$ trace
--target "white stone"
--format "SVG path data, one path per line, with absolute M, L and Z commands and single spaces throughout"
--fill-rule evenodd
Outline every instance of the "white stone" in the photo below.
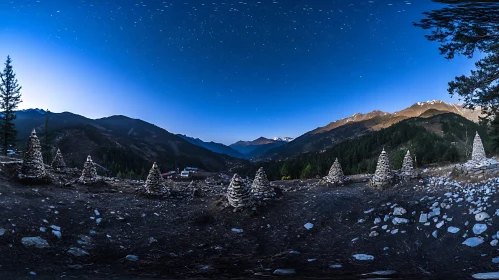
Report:
M 460 231 L 460 229 L 456 227 L 451 226 L 449 227 L 448 227 L 447 231 L 450 233 L 456 233 Z
M 496 239 L 495 239 L 491 241 L 490 244 L 490 245 L 494 247 L 497 246 L 497 245 L 499 241 Z
M 369 273 L 363 274 L 364 275 L 370 275 L 385 276 L 392 275 L 397 273 L 397 271 L 393 270 L 385 270 L 383 271 L 377 271 Z
M 467 239 L 461 244 L 471 247 L 475 247 L 483 243 L 484 242 L 483 238 L 477 237 L 471 237 Z
M 439 231 L 435 230 L 432 232 L 432 236 L 435 238 L 439 237 L 438 236 L 438 232 Z
M 59 231 L 62 229 L 60 227 L 55 225 L 51 225 L 50 228 L 54 229 L 53 230 Z
M 27 247 L 45 248 L 49 247 L 49 246 L 48 242 L 40 237 L 23 237 L 21 240 L 22 244 Z
M 365 254 L 354 254 L 353 256 L 356 260 L 365 261 L 369 261 L 374 260 L 374 256 Z
M 419 222 L 422 223 L 426 223 L 428 218 L 428 214 L 423 213 L 420 215 Z
M 238 233 L 242 233 L 243 231 L 243 229 L 234 228 L 230 229 L 232 230 L 232 232 Z
M 490 218 L 489 214 L 485 212 L 482 212 L 475 215 L 475 220 L 478 221 L 482 221 L 486 219 Z
M 312 223 L 308 222 L 303 226 L 308 230 L 309 230 L 313 228 L 314 226 Z
M 488 272 L 486 273 L 480 273 L 474 274 L 471 276 L 475 279 L 499 279 L 499 272 Z
M 126 258 L 128 261 L 134 261 L 134 262 L 139 260 L 138 256 L 134 255 L 127 255 Z
M 61 232 L 56 230 L 52 230 L 52 232 L 56 237 L 60 239 L 62 236 Z
M 486 231 L 487 229 L 487 225 L 483 224 L 475 224 L 473 227 L 473 233 L 477 235 L 482 233 Z
M 368 214 L 374 211 L 375 209 L 376 208 L 372 208 L 363 212 L 366 214 Z
M 444 221 L 441 221 L 437 223 L 436 226 L 437 228 L 441 228 L 444 224 Z
M 275 275 L 292 275 L 296 274 L 296 273 L 295 269 L 277 269 L 272 273 Z
M 492 259 L 492 262 L 495 263 L 499 263 L 499 257 L 496 257 Z
M 394 210 L 393 215 L 399 216 L 402 215 L 406 214 L 407 212 L 404 208 L 400 207 L 395 207 Z
M 395 225 L 408 223 L 408 219 L 396 217 L 392 220 L 393 225 L 394 224 Z

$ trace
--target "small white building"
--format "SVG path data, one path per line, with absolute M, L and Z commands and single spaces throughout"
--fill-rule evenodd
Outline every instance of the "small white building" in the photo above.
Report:
M 182 178 L 188 178 L 190 177 L 190 173 L 189 171 L 185 171 L 185 170 L 181 172 L 180 175 Z

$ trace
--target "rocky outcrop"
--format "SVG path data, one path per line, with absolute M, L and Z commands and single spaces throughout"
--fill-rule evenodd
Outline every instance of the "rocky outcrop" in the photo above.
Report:
M 337 158 L 336 158 L 329 171 L 328 175 L 324 178 L 326 182 L 334 184 L 343 184 L 345 180 L 345 177 L 341 166 Z
M 29 137 L 25 153 L 20 175 L 20 179 L 42 179 L 47 177 L 47 175 L 43 161 L 40 142 L 36 134 L 35 128 Z
M 261 199 L 266 200 L 270 199 L 276 195 L 273 188 L 271 186 L 263 167 L 260 167 L 256 173 L 251 189 L 251 193 L 255 199 Z
M 158 165 L 154 162 L 146 180 L 144 187 L 144 192 L 146 195 L 159 196 L 164 195 L 165 193 L 166 188 L 164 182 L 164 180 L 159 169 Z
M 227 198 L 230 206 L 234 207 L 234 208 L 238 209 L 246 207 L 251 206 L 252 203 L 250 193 L 250 189 L 243 181 L 241 177 L 237 174 L 235 174 L 232 179 L 228 188 L 227 193 Z
M 481 138 L 478 133 L 477 131 L 473 142 L 472 161 L 476 163 L 480 163 L 486 161 L 486 156 Z
M 66 168 L 66 165 L 61 152 L 60 153 L 60 149 L 57 149 L 57 151 L 52 163 L 52 167 L 55 169 L 61 169 Z
M 94 163 L 92 160 L 90 155 L 89 154 L 83 168 L 82 174 L 78 180 L 79 183 L 86 184 L 90 184 L 94 183 L 98 181 L 98 178 L 96 168 Z
M 380 186 L 389 184 L 393 182 L 393 178 L 394 178 L 391 168 L 388 156 L 385 150 L 383 149 L 378 159 L 376 170 L 372 180 L 372 184 L 375 186 Z

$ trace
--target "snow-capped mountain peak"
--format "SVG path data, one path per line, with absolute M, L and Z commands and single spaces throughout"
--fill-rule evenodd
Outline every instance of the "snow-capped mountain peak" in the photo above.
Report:
M 445 103 L 444 101 L 438 100 L 432 100 L 430 101 L 431 100 L 424 102 L 418 102 L 415 104 L 421 106 L 428 105 L 432 105 Z
M 276 141 L 280 141 L 289 142 L 293 140 L 295 138 L 289 137 L 274 137 L 273 140 Z

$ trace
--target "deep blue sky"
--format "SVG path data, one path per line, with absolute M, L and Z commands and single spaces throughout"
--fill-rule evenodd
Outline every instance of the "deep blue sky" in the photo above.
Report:
M 164 1 L 160 0 L 38 0 L 0 0 L 0 59 L 10 55 L 19 81 L 23 87 L 21 108 L 42 108 L 57 112 L 68 111 L 92 118 L 121 114 L 151 122 L 172 132 L 228 144 L 241 140 L 280 136 L 296 137 L 317 127 L 358 112 L 364 113 L 377 109 L 391 112 L 402 109 L 416 102 L 434 99 L 455 102 L 446 92 L 447 82 L 471 69 L 474 62 L 463 58 L 448 61 L 438 54 L 438 46 L 424 39 L 425 31 L 412 26 L 411 22 L 421 19 L 421 12 L 441 7 L 429 0 L 404 1 L 400 0 L 261 0 L 257 1 L 207 0 Z

